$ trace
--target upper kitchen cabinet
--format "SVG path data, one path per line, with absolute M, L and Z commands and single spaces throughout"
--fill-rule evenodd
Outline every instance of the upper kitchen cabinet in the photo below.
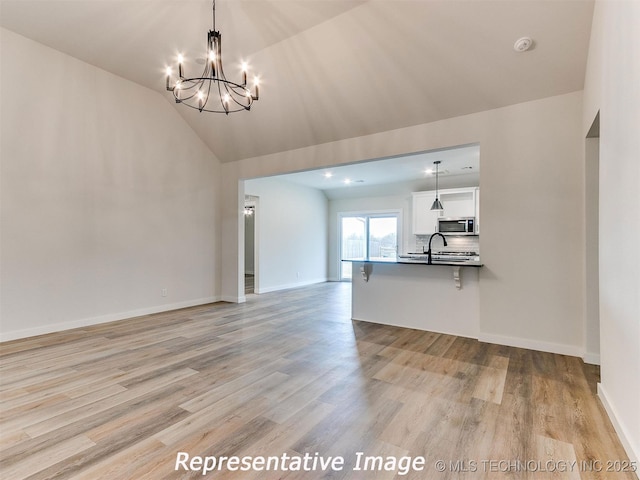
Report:
M 420 235 L 430 235 L 437 232 L 437 222 L 439 217 L 477 217 L 477 199 L 479 196 L 479 187 L 471 187 L 469 188 L 463 188 L 443 190 L 439 190 L 439 197 L 444 209 L 443 211 L 435 211 L 431 210 L 431 206 L 435 198 L 435 191 L 416 192 L 412 193 L 413 199 L 413 234 Z
M 437 231 L 437 220 L 441 212 L 437 211 L 432 211 L 431 207 L 435 198 L 435 191 L 427 191 L 425 192 L 416 192 L 412 193 L 413 199 L 412 206 L 413 204 L 413 234 L 418 235 L 431 235 Z

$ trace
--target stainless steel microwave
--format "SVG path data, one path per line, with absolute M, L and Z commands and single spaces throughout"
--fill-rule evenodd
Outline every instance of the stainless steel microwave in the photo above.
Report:
M 445 235 L 476 235 L 476 224 L 475 217 L 443 217 L 438 219 L 438 232 Z

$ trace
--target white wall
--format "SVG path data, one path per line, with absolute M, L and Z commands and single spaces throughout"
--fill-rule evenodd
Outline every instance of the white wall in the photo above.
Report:
M 237 260 L 239 249 L 237 229 L 242 216 L 237 206 L 243 195 L 234 179 L 257 177 L 474 143 L 480 143 L 482 199 L 481 210 L 482 224 L 481 249 L 484 266 L 480 272 L 480 337 L 486 340 L 575 355 L 584 354 L 584 163 L 583 159 L 584 139 L 581 131 L 582 91 L 422 125 L 234 162 L 222 165 L 225 182 L 222 242 L 226 257 L 223 261 L 223 290 L 236 293 L 240 286 Z M 539 247 L 553 244 L 553 249 Z
M 328 211 L 328 201 L 321 191 L 273 178 L 265 178 L 245 181 L 245 194 L 259 197 L 255 217 L 257 237 L 256 270 L 256 293 L 261 293 L 326 281 L 327 277 Z
M 409 242 L 415 238 L 411 234 L 411 203 L 412 199 L 409 192 L 407 195 L 401 196 L 367 197 L 334 199 L 329 201 L 329 278 L 334 281 L 339 280 L 340 257 L 340 239 L 339 220 L 338 215 L 342 212 L 378 212 L 392 210 L 402 210 L 401 227 L 401 237 L 399 240 L 403 243 L 398 245 L 399 252 L 409 251 Z
M 601 380 L 598 392 L 631 459 L 640 462 L 640 347 L 640 262 L 637 257 L 640 239 L 640 88 L 640 2 L 625 2 L 598 1 L 595 7 L 585 85 L 585 97 L 583 121 L 583 138 L 586 134 L 598 111 L 600 112 L 599 251 L 600 332 Z
M 2 28 L 1 89 L 1 333 L 4 340 L 211 301 L 219 296 L 219 197 L 217 193 L 220 163 L 161 95 L 6 30 Z M 162 289 L 167 289 L 167 297 L 160 296 Z

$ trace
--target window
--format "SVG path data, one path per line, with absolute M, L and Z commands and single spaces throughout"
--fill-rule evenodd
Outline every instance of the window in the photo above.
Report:
M 397 253 L 399 212 L 392 213 L 366 214 L 340 214 L 340 280 L 346 280 L 351 279 L 351 263 L 347 260 L 381 260 L 395 258 Z

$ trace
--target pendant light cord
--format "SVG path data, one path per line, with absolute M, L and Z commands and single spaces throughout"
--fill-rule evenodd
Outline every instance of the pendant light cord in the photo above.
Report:
M 212 10 L 212 19 L 213 31 L 216 31 L 216 27 L 215 12 L 215 0 L 213 0 L 212 5 L 213 3 Z

